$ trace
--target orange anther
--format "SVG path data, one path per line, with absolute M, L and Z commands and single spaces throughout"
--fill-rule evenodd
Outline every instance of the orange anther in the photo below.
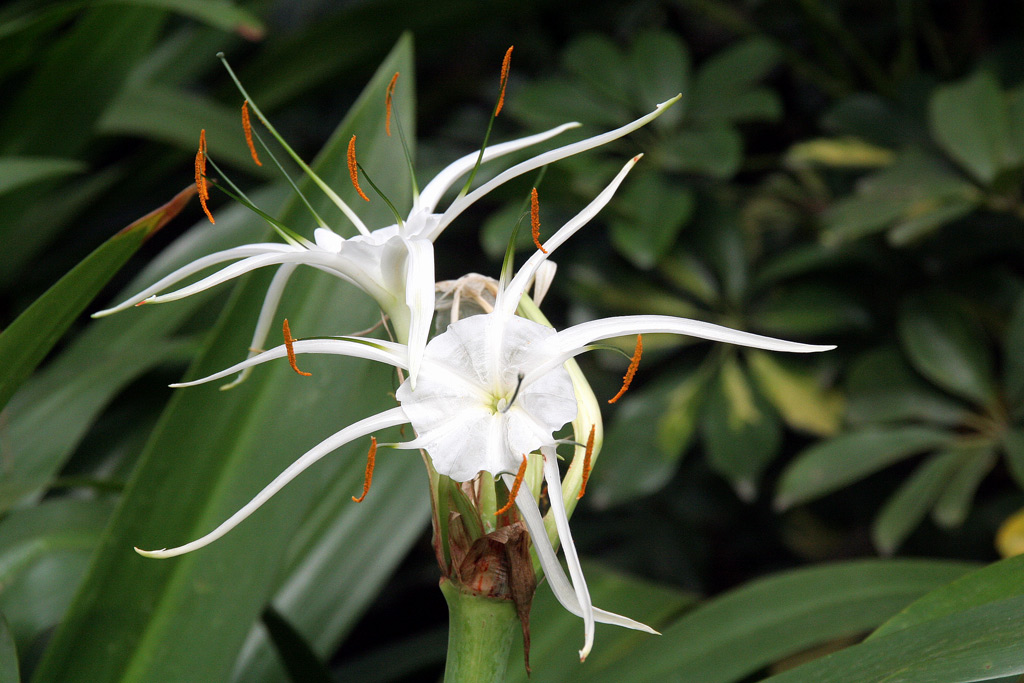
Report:
M 216 223 L 207 205 L 207 201 L 209 197 L 208 187 L 206 177 L 206 148 L 205 129 L 201 129 L 199 147 L 195 159 L 195 180 L 197 191 L 201 206 L 211 223 Z
M 347 160 L 351 181 L 357 192 L 364 200 L 369 201 L 369 199 L 361 189 L 358 182 L 358 167 L 356 159 L 355 148 L 356 135 L 353 135 L 349 143 L 347 153 Z
M 287 319 L 285 319 L 283 325 L 283 333 L 286 350 L 289 363 L 293 370 L 298 374 L 304 376 L 311 376 L 312 373 L 302 371 L 298 369 L 296 361 L 296 355 L 294 351 L 293 344 L 295 340 L 291 335 L 289 324 Z
M 496 516 L 502 515 L 510 510 L 515 501 L 525 475 L 527 467 L 527 459 L 525 454 L 524 454 L 506 503 L 503 507 L 495 512 Z
M 582 481 L 580 490 L 577 495 L 577 499 L 582 498 L 585 493 L 586 487 L 591 471 L 591 461 L 594 445 L 596 424 L 592 426 L 586 446 L 583 464 L 582 475 Z
M 252 134 L 252 130 L 249 112 L 247 104 L 247 99 L 243 103 L 241 110 L 242 122 L 245 139 L 252 157 L 257 166 L 263 166 L 258 157 L 253 141 Z
M 386 110 L 386 115 L 385 128 L 387 136 L 391 136 L 390 127 L 390 123 L 392 111 L 392 101 L 397 79 L 399 76 L 399 72 L 396 72 L 392 78 L 386 90 L 386 96 L 385 100 Z
M 360 497 L 353 496 L 352 500 L 357 503 L 361 503 L 365 498 L 370 488 L 372 481 L 373 472 L 375 464 L 375 456 L 377 448 L 376 437 L 371 437 L 371 445 L 368 452 L 366 469 L 365 470 L 363 491 Z
M 607 403 L 615 403 L 628 389 L 633 379 L 639 364 L 643 349 L 642 340 L 642 335 L 638 335 L 635 350 L 626 373 L 623 379 L 623 385 L 617 394 L 611 399 Z
M 533 188 L 531 192 L 531 225 L 533 241 L 536 247 L 542 252 L 548 254 L 547 250 L 542 246 L 539 240 L 539 230 L 540 226 L 539 215 L 539 203 L 537 189 Z
M 510 46 L 506 52 L 502 64 L 500 78 L 500 91 L 499 98 L 494 114 L 495 118 L 500 112 L 503 106 L 510 66 L 510 61 L 512 52 L 514 46 Z

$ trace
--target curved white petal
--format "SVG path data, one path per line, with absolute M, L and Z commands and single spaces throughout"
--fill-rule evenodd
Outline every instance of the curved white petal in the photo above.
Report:
M 317 339 L 295 341 L 292 346 L 295 355 L 308 353 L 338 355 L 368 359 L 401 368 L 407 368 L 407 354 L 405 345 L 375 339 L 371 340 Z M 266 362 L 287 357 L 287 348 L 283 345 L 255 355 L 228 368 L 203 378 L 191 381 L 171 384 L 171 388 L 185 388 L 199 385 L 222 378 Z
M 252 358 L 260 353 L 275 317 L 278 306 L 288 281 L 299 264 L 290 263 L 281 265 L 275 274 L 265 296 L 246 358 Z M 237 378 L 231 382 L 221 387 L 222 390 L 228 390 L 242 383 L 251 373 L 252 366 L 241 371 Z
M 271 253 L 290 253 L 303 252 L 303 248 L 285 244 L 273 243 L 257 243 L 242 246 L 218 252 L 197 259 L 167 275 L 134 296 L 113 307 L 92 313 L 92 318 L 100 318 L 129 308 L 158 292 L 194 274 L 214 265 L 228 261 Z
M 344 254 L 333 254 L 325 251 L 300 249 L 289 253 L 269 253 L 252 256 L 226 267 L 215 273 L 192 284 L 169 293 L 148 298 L 145 303 L 162 303 L 182 299 L 235 278 L 262 267 L 290 263 L 312 265 L 327 269 L 334 274 L 366 291 L 376 298 L 378 284 L 367 278 L 360 264 L 349 258 Z
M 564 573 L 548 536 L 537 502 L 526 486 L 522 486 L 516 498 L 516 504 L 526 525 L 542 568 L 554 595 L 561 605 L 572 614 L 582 617 L 582 611 L 574 590 Z M 659 634 L 653 628 L 631 619 L 593 607 L 594 621 L 610 624 L 654 634 Z M 502 477 L 509 490 L 513 489 L 514 475 L 507 474 Z
M 249 502 L 210 533 L 194 541 L 175 548 L 148 551 L 135 548 L 136 552 L 146 557 L 165 558 L 181 555 L 203 547 L 222 537 L 255 511 L 302 472 L 327 454 L 354 440 L 376 431 L 407 422 L 403 410 L 399 407 L 390 409 L 355 423 L 343 429 L 326 439 L 296 460 Z
M 383 275 L 388 288 L 404 287 L 404 304 L 407 309 L 407 340 L 409 351 L 409 378 L 414 388 L 418 376 L 420 363 L 423 357 L 433 319 L 435 298 L 433 244 L 429 240 L 417 239 L 394 238 L 401 241 L 405 253 L 401 264 L 400 273 L 395 273 L 397 281 L 393 286 L 389 283 L 387 274 Z
M 499 314 L 512 315 L 541 264 L 560 246 L 595 216 L 607 205 L 626 176 L 642 155 L 637 155 L 629 160 L 607 186 L 586 207 L 551 236 L 543 245 L 546 251 L 535 250 L 512 279 L 504 291 L 499 291 L 494 308 Z
M 659 116 L 681 98 L 680 94 L 658 105 L 654 111 L 630 123 L 611 131 L 543 153 L 509 168 L 475 190 L 455 200 L 444 213 L 442 218 L 429 234 L 423 235 L 433 240 L 463 211 L 480 198 L 502 184 L 515 177 L 556 161 L 613 141 L 645 125 Z
M 447 166 L 425 186 L 419 197 L 418 208 L 429 213 L 433 212 L 445 192 L 457 181 L 474 167 L 480 155 L 478 151 L 466 155 Z M 579 123 L 574 122 L 564 124 L 544 132 L 537 134 L 489 146 L 485 149 L 482 164 L 493 159 L 547 140 L 573 128 L 579 127 Z
M 547 485 L 551 508 L 576 595 L 583 613 L 585 636 L 584 646 L 579 652 L 581 662 L 585 660 L 592 648 L 594 635 L 594 611 L 588 588 L 582 570 L 572 537 L 562 495 L 562 484 L 557 462 L 556 449 L 550 445 L 540 449 L 544 459 L 544 475 Z
M 552 260 L 544 260 L 538 267 L 533 283 L 533 292 L 532 299 L 537 306 L 541 305 L 555 277 L 557 269 L 557 265 Z
M 558 332 L 547 341 L 560 351 L 568 351 L 588 345 L 596 341 L 621 336 L 651 333 L 667 333 L 691 336 L 709 340 L 774 351 L 801 353 L 821 352 L 834 349 L 835 345 L 814 345 L 788 341 L 733 329 L 708 322 L 664 315 L 634 315 L 612 317 L 585 322 Z

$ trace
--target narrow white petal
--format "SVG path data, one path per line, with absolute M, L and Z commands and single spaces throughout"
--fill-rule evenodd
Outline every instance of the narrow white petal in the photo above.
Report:
M 548 487 L 548 493 L 552 512 L 575 591 L 583 613 L 585 636 L 584 646 L 579 652 L 580 660 L 584 661 L 592 649 L 594 636 L 594 611 L 588 588 L 582 570 L 572 537 L 561 489 L 561 478 L 559 473 L 555 448 L 547 445 L 541 449 L 544 460 L 544 474 Z
M 136 548 L 136 552 L 146 557 L 165 558 L 181 555 L 203 547 L 220 538 L 257 510 L 263 504 L 306 469 L 327 454 L 354 440 L 379 430 L 405 423 L 407 421 L 401 407 L 396 407 L 385 411 L 355 423 L 343 429 L 326 439 L 296 460 L 248 503 L 210 533 L 194 541 L 175 548 L 149 551 Z
M 659 116 L 682 97 L 678 96 L 658 105 L 654 111 L 630 123 L 611 131 L 543 153 L 510 168 L 473 191 L 453 202 L 442 218 L 426 237 L 433 240 L 465 209 L 490 191 L 513 178 L 556 161 L 582 152 L 618 139 L 645 125 Z
M 516 498 L 517 506 L 530 534 L 533 545 L 552 592 L 560 604 L 568 611 L 577 616 L 582 616 L 582 611 L 573 588 L 563 571 L 547 533 L 537 502 L 526 486 L 522 486 Z M 593 612 L 595 621 L 656 634 L 655 630 L 644 624 L 620 615 L 594 608 Z M 510 491 L 516 479 L 510 473 L 501 476 Z
M 405 298 L 409 311 L 408 347 L 409 351 L 409 379 L 414 389 L 433 319 L 435 298 L 434 254 L 432 241 L 423 239 L 407 240 L 408 253 L 405 271 Z
M 250 257 L 226 267 L 219 271 L 190 285 L 164 295 L 154 296 L 146 300 L 147 303 L 162 303 L 182 299 L 265 266 L 292 263 L 319 266 L 365 290 L 370 290 L 374 283 L 368 283 L 360 268 L 343 255 L 333 254 L 318 250 L 301 250 L 288 253 L 268 253 Z
M 584 347 L 596 341 L 621 336 L 652 333 L 667 333 L 684 335 L 772 351 L 803 353 L 820 352 L 834 349 L 835 345 L 815 345 L 793 342 L 737 330 L 707 322 L 663 315 L 636 315 L 611 317 L 582 323 L 558 332 L 548 341 L 561 352 L 567 352 Z
M 526 261 L 503 291 L 499 291 L 495 305 L 495 310 L 498 315 L 511 316 L 538 269 L 554 251 L 594 217 L 607 205 L 626 176 L 642 155 L 637 155 L 629 160 L 614 178 L 590 204 L 552 235 L 543 245 L 546 251 L 536 250 Z
M 536 305 L 540 306 L 550 288 L 556 274 L 557 266 L 554 261 L 544 260 L 538 267 L 533 284 L 533 300 Z
M 276 314 L 277 309 L 288 281 L 298 265 L 291 263 L 281 265 L 275 274 L 265 296 L 246 358 L 253 358 L 259 353 L 265 343 Z M 222 390 L 227 390 L 243 382 L 251 372 L 252 365 L 242 371 L 235 380 L 221 387 Z
M 407 353 L 404 345 L 375 339 L 364 341 L 341 339 L 312 339 L 293 342 L 293 350 L 296 355 L 308 353 L 338 355 L 361 358 L 381 362 L 397 367 L 407 368 Z M 287 357 L 287 348 L 283 345 L 258 354 L 228 368 L 203 378 L 187 382 L 171 384 L 171 388 L 186 388 L 217 380 L 266 362 Z
M 291 245 L 273 243 L 258 243 L 238 247 L 214 253 L 200 258 L 174 271 L 132 297 L 113 307 L 93 313 L 92 318 L 100 318 L 127 309 L 172 285 L 196 273 L 223 262 L 270 253 L 292 253 L 305 250 Z
M 418 208 L 429 213 L 433 213 L 438 203 L 446 191 L 457 181 L 474 167 L 479 156 L 479 151 L 466 155 L 447 166 L 424 187 L 419 199 Z M 573 128 L 579 127 L 579 123 L 571 122 L 541 133 L 489 146 L 484 151 L 482 164 L 504 155 L 545 141 Z

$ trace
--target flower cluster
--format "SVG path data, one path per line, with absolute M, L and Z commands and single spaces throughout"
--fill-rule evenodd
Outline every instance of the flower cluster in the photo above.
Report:
M 298 265 L 307 264 L 350 282 L 374 298 L 391 321 L 398 341 L 345 337 L 293 340 L 285 322 L 285 344 L 266 351 L 253 351 L 248 359 L 208 377 L 174 386 L 187 387 L 250 371 L 255 365 L 287 357 L 294 367 L 296 354 L 335 354 L 385 363 L 408 374 L 395 394 L 399 405 L 344 427 L 296 460 L 253 499 L 207 535 L 180 547 L 138 552 L 149 557 L 171 557 L 196 550 L 222 537 L 313 463 L 347 443 L 395 425 L 410 424 L 415 434 L 410 440 L 386 445 L 399 449 L 423 449 L 436 473 L 457 482 L 470 482 L 484 473 L 502 480 L 529 534 L 544 574 L 561 605 L 584 620 L 583 660 L 592 649 L 595 621 L 655 632 L 631 619 L 593 607 L 571 534 L 558 463 L 559 431 L 576 419 L 578 440 L 590 435 L 583 472 L 584 486 L 600 415 L 581 401 L 581 377 L 572 375 L 565 364 L 603 339 L 648 333 L 670 333 L 776 351 L 813 352 L 832 348 L 784 341 L 677 317 L 648 315 L 615 317 L 586 322 L 559 331 L 521 315 L 530 283 L 550 280 L 550 255 L 587 224 L 609 201 L 641 156 L 633 157 L 591 203 L 541 244 L 534 230 L 537 248 L 513 276 L 509 255 L 499 282 L 489 281 L 494 303 L 481 299 L 483 313 L 459 318 L 457 297 L 453 303 L 452 320 L 440 334 L 428 338 L 435 307 L 433 240 L 467 207 L 499 185 L 526 172 L 621 137 L 653 120 L 677 100 L 678 96 L 621 128 L 543 153 L 511 167 L 475 189 L 459 195 L 442 214 L 435 211 L 446 191 L 480 164 L 552 138 L 575 124 L 569 123 L 540 134 L 489 147 L 455 161 L 422 189 L 406 219 L 371 231 L 346 210 L 360 234 L 347 240 L 325 225 L 316 228 L 313 242 L 297 239 L 288 244 L 261 243 L 242 246 L 199 259 L 101 315 L 138 305 L 182 298 L 266 265 L 281 267 L 269 288 L 254 338 L 253 349 L 263 345 L 287 279 Z M 540 463 L 558 543 L 551 541 L 537 499 L 539 491 L 521 484 L 529 462 Z M 197 282 L 167 294 L 158 293 L 201 270 L 231 261 L 236 262 Z M 570 573 L 567 578 L 555 553 L 560 543 Z M 639 359 L 639 342 L 626 384 Z

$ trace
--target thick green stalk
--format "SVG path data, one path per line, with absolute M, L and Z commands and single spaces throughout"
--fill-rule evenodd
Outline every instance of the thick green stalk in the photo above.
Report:
M 491 598 L 467 592 L 448 579 L 442 579 L 440 586 L 449 607 L 449 634 L 447 658 L 444 683 L 481 683 L 504 681 L 514 634 L 520 626 L 513 601 Z

